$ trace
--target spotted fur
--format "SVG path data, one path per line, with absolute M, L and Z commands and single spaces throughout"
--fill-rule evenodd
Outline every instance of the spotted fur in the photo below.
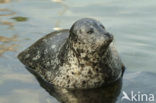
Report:
M 124 67 L 112 42 L 113 40 L 113 36 L 105 30 L 104 26 L 100 22 L 93 19 L 85 18 L 81 19 L 74 23 L 70 30 L 63 30 L 54 32 L 47 35 L 42 38 L 35 43 L 27 49 L 20 53 L 18 57 L 22 63 L 33 70 L 37 73 L 44 79 L 49 82 L 57 86 L 68 88 L 76 88 L 83 89 L 94 88 L 102 86 L 102 85 L 111 83 L 117 80 L 121 77 L 123 73 Z

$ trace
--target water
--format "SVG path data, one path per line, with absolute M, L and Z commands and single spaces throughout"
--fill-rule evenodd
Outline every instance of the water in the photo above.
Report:
M 156 91 L 152 85 L 155 85 L 155 82 L 152 84 L 156 71 L 155 67 L 156 59 L 156 34 L 156 1 L 152 0 L 134 0 L 136 1 L 128 0 L 117 0 L 115 1 L 111 0 L 107 1 L 97 0 L 93 1 L 87 0 L 83 1 L 69 0 L 61 1 L 63 0 L 0 0 L 0 103 L 29 103 L 27 102 L 36 103 L 58 103 L 56 99 L 48 94 L 39 84 L 33 75 L 28 72 L 24 67 L 17 59 L 16 57 L 18 53 L 29 46 L 35 41 L 46 34 L 51 32 L 57 29 L 61 29 L 70 28 L 73 23 L 78 19 L 85 17 L 90 17 L 95 18 L 102 22 L 108 31 L 115 35 L 115 43 L 123 61 L 126 66 L 128 71 L 134 72 L 134 74 L 124 74 L 124 80 L 129 80 L 133 82 L 133 83 L 137 83 L 136 81 L 141 81 L 142 78 L 149 77 L 146 81 L 138 86 L 136 86 L 142 90 L 144 86 L 148 86 L 146 88 L 147 92 Z M 123 86 L 124 90 L 131 83 L 123 82 L 124 88 Z M 135 84 L 129 88 L 135 89 Z M 150 74 L 151 71 L 154 74 Z M 136 80 L 135 82 L 135 78 L 139 78 Z

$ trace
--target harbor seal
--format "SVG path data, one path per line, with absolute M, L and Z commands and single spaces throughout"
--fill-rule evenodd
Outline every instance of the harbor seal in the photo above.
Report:
M 90 18 L 84 18 L 75 22 L 69 30 L 67 29 L 53 32 L 47 35 L 40 39 L 28 48 L 22 52 L 18 56 L 19 60 L 27 67 L 31 69 L 48 82 L 56 86 L 67 88 L 76 89 L 76 88 L 81 89 L 85 89 L 101 87 L 103 85 L 109 84 L 117 80 L 122 77 L 125 68 L 115 48 L 112 44 L 113 39 L 113 35 L 106 31 L 105 27 L 98 21 Z

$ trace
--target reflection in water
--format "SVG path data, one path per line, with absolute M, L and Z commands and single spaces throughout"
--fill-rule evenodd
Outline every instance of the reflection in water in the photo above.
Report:
M 10 51 L 16 51 L 16 49 L 17 45 L 15 44 L 11 44 L 9 43 L 17 41 L 17 35 L 14 35 L 11 37 L 0 36 L 0 56 L 2 56 L 5 52 Z M 0 8 L 0 17 L 12 16 L 16 14 L 15 12 L 9 9 L 5 8 Z M 0 25 L 8 25 L 9 26 L 8 29 L 12 29 L 14 27 L 14 23 L 13 23 L 9 21 L 8 21 L 4 20 L 6 21 L 0 19 Z M 12 0 L 0 0 L 0 3 L 8 3 Z
M 11 16 L 16 14 L 16 13 L 10 10 L 5 8 L 3 9 L 0 8 L 0 16 Z M 1 15 L 1 13 L 2 13 L 2 14 Z
M 16 44 L 12 44 L 8 46 L 3 44 L 1 45 L 0 46 L 0 56 L 2 56 L 2 54 L 8 51 L 15 51 L 17 50 L 14 48 L 18 46 Z
M 8 37 L 0 36 L 0 42 L 8 42 L 17 41 L 17 35 L 13 35 L 12 37 Z
M 18 46 L 16 44 L 12 44 L 8 45 L 8 43 L 15 41 L 17 41 L 17 35 L 13 35 L 13 36 L 9 38 L 9 37 L 0 36 L 0 44 L 1 42 L 0 47 L 0 56 L 4 55 L 2 54 L 8 51 L 16 51 L 16 49 L 14 49 Z
M 11 1 L 9 0 L 0 0 L 0 3 L 9 3 Z
M 12 29 L 14 27 L 14 23 L 7 21 L 0 21 L 0 24 L 4 25 L 8 25 L 10 27 L 7 29 Z
M 59 3 L 64 1 L 62 0 L 52 0 L 52 2 L 58 2 Z
M 63 0 L 52 0 L 52 2 L 55 2 L 60 4 L 60 6 L 61 4 L 63 8 L 64 9 L 58 12 L 58 16 L 63 16 L 66 11 L 67 11 L 68 7 L 64 2 Z M 55 27 L 52 29 L 57 30 L 61 30 L 62 28 L 60 26 L 61 20 L 57 20 L 55 24 Z
M 84 90 L 71 90 L 63 88 L 61 88 L 53 86 L 47 82 L 45 81 L 41 78 L 34 72 L 31 69 L 27 68 L 32 74 L 34 74 L 41 86 L 48 91 L 50 95 L 54 97 L 59 101 L 62 103 L 115 103 L 117 101 L 117 97 L 119 96 L 122 85 L 122 81 L 121 79 L 112 84 L 108 86 L 105 86 L 100 88 Z
M 16 13 L 8 9 L 3 9 L 5 8 L 1 9 L 0 7 L 0 17 L 3 16 L 1 17 L 6 16 L 12 16 L 16 14 Z M 11 29 L 12 29 L 14 25 L 14 23 L 7 21 L 0 20 L 0 24 L 4 25 L 8 25 L 10 30 Z

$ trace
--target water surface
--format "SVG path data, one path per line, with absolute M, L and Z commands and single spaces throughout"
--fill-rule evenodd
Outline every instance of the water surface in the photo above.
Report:
M 58 103 L 56 99 L 48 94 L 39 84 L 33 75 L 26 70 L 16 57 L 19 52 L 23 50 L 29 46 L 35 41 L 46 34 L 51 32 L 55 30 L 62 29 L 70 28 L 73 23 L 78 19 L 85 17 L 90 17 L 95 18 L 102 22 L 108 31 L 115 35 L 115 43 L 118 50 L 124 63 L 129 71 L 134 73 L 124 74 L 124 80 L 131 80 L 135 85 L 136 81 L 141 81 L 143 77 L 146 83 L 139 82 L 137 86 L 136 85 L 129 87 L 132 89 L 137 90 L 136 87 L 141 91 L 146 86 L 145 90 L 150 90 L 146 92 L 156 91 L 153 86 L 156 82 L 151 83 L 154 79 L 156 71 L 155 67 L 156 59 L 156 19 L 156 0 L 134 0 L 136 1 L 128 0 L 111 0 L 107 1 L 97 0 L 93 1 L 87 0 L 83 1 L 69 0 L 0 0 L 0 103 L 29 103 L 27 102 L 36 103 Z M 123 86 L 124 90 L 128 87 L 128 83 L 124 81 Z M 138 75 L 138 78 L 135 82 L 135 79 Z

